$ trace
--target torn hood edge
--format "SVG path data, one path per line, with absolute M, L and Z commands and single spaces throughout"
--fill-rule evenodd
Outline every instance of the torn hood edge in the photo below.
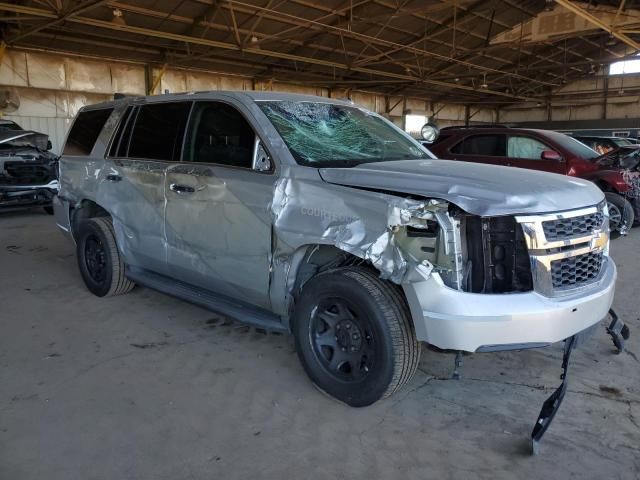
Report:
M 351 168 L 321 168 L 318 173 L 325 182 L 339 185 L 379 190 L 399 195 L 415 195 L 424 198 L 440 199 L 452 203 L 468 213 L 481 216 L 494 216 L 553 213 L 572 210 L 596 205 L 604 199 L 604 194 L 591 182 L 573 177 L 533 170 L 448 160 L 405 160 L 362 164 Z
M 42 151 L 46 151 L 49 138 L 47 134 L 25 130 L 16 130 L 0 129 L 0 145 L 5 145 L 17 147 L 32 147 Z

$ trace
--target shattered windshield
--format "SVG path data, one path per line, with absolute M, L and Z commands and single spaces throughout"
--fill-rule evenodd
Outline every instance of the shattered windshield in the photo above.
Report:
M 280 134 L 295 159 L 299 164 L 316 167 L 349 167 L 364 163 L 396 160 L 419 159 L 431 158 L 424 149 L 376 115 L 355 107 L 326 103 L 294 101 L 269 101 L 257 103 Z

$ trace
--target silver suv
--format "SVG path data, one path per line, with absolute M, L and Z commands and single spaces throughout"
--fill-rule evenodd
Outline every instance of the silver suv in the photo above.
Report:
M 425 148 L 384 118 L 351 103 L 324 98 L 262 92 L 207 92 L 124 99 L 83 108 L 72 125 L 60 163 L 60 192 L 55 204 L 57 225 L 75 240 L 80 271 L 88 289 L 98 296 L 125 294 L 139 283 L 261 327 L 293 333 L 302 364 L 315 385 L 351 406 L 365 406 L 393 393 L 410 380 L 419 362 L 421 342 L 456 351 L 480 352 L 538 347 L 562 341 L 597 324 L 606 316 L 613 300 L 616 269 L 608 254 L 608 216 L 602 192 L 590 182 L 543 172 L 435 159 Z

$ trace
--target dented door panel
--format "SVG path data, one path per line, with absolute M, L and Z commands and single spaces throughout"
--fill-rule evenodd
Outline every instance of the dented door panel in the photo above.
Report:
M 181 164 L 172 166 L 168 169 L 165 182 L 166 202 L 166 226 L 167 260 L 172 275 L 181 280 L 207 289 L 263 307 L 270 307 L 269 294 L 271 251 L 271 218 L 269 207 L 273 196 L 275 176 L 250 170 L 200 164 Z M 182 192 L 172 190 L 171 185 L 188 187 L 194 191 Z
M 166 274 L 166 247 L 163 233 L 164 209 L 164 179 L 167 162 L 123 159 L 106 160 L 105 168 L 100 171 L 96 195 L 97 202 L 101 205 L 108 205 L 112 217 L 118 245 L 128 265 L 147 269 Z

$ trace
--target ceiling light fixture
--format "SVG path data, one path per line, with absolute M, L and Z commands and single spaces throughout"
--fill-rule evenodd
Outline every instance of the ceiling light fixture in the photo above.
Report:
M 115 9 L 114 9 L 112 13 L 113 13 L 112 23 L 113 23 L 117 25 L 125 26 L 126 24 L 126 20 L 125 22 L 123 11 L 117 8 Z
M 483 82 L 480 86 L 480 88 L 487 89 L 488 89 L 489 86 L 488 86 L 486 78 L 486 73 L 484 73 L 483 76 Z

